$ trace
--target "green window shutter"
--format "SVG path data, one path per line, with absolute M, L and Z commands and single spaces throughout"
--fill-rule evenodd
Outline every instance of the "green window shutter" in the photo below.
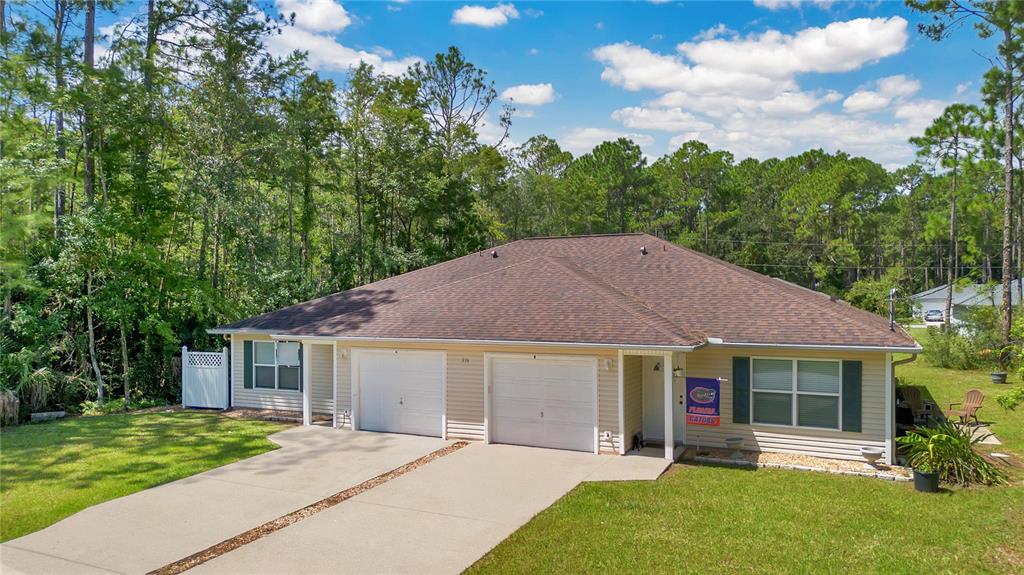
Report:
M 302 392 L 304 383 L 303 380 L 303 375 L 304 371 L 303 366 L 304 355 L 303 350 L 303 344 L 299 342 L 299 392 Z
M 733 423 L 750 424 L 750 359 L 747 357 L 733 357 L 732 394 Z
M 254 376 L 253 371 L 253 343 L 250 339 L 243 342 L 244 379 L 243 382 L 243 387 L 247 389 L 252 389 Z
M 842 361 L 842 431 L 861 432 L 862 399 L 862 361 Z

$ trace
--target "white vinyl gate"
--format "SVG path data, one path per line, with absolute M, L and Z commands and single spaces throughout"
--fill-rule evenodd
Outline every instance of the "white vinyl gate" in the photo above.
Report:
M 228 348 L 223 348 L 222 352 L 193 352 L 182 346 L 182 404 L 186 407 L 210 408 L 225 409 L 229 407 L 228 395 L 229 389 L 229 359 Z

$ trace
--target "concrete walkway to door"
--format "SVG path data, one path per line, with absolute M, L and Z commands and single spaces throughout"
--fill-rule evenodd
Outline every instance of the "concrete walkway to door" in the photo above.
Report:
M 638 456 L 621 457 L 504 445 L 484 445 L 477 442 L 342 503 L 192 569 L 189 573 L 225 574 L 252 573 L 460 573 L 491 548 L 582 481 L 597 480 L 654 480 L 668 467 L 668 460 Z
M 0 573 L 144 573 L 163 566 L 402 465 L 451 443 L 435 438 L 367 432 L 351 432 L 316 426 L 292 428 L 269 437 L 282 448 L 161 486 L 90 507 L 47 528 L 3 544 L 0 548 Z

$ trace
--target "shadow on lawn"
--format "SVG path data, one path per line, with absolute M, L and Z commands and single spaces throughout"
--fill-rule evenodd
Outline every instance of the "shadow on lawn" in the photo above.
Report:
M 159 484 L 181 475 L 175 470 L 192 463 L 229 461 L 266 452 L 266 434 L 279 429 L 271 424 L 262 425 L 226 419 L 214 414 L 180 413 L 124 414 L 89 417 L 76 417 L 49 423 L 24 426 L 3 432 L 2 471 L 5 491 L 27 482 L 63 482 L 62 488 L 85 490 L 100 481 L 116 478 L 128 485 L 152 485 L 155 477 Z M 75 464 L 87 462 L 91 458 L 103 458 L 94 466 L 75 468 Z

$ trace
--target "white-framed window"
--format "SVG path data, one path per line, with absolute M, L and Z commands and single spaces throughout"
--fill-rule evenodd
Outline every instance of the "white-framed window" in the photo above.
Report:
M 254 378 L 253 385 L 255 389 L 261 389 L 295 391 L 300 391 L 299 342 L 292 342 L 254 341 L 253 370 Z
M 769 358 L 751 358 L 751 392 L 752 422 L 758 424 L 804 427 L 840 430 L 841 426 L 841 360 L 820 360 Z

